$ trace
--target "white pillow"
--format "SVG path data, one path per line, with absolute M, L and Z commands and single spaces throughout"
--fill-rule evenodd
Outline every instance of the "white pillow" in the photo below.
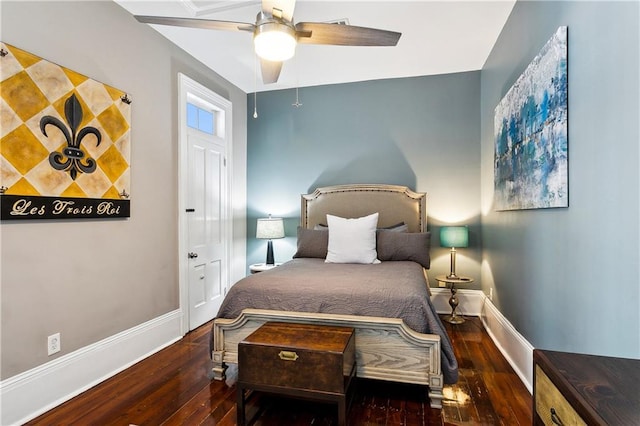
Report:
M 361 263 L 368 264 L 381 262 L 377 259 L 376 244 L 376 230 L 379 213 L 375 213 L 368 216 L 355 219 L 347 219 L 331 215 L 327 215 L 327 220 L 329 231 L 327 256 L 325 262 L 330 263 Z

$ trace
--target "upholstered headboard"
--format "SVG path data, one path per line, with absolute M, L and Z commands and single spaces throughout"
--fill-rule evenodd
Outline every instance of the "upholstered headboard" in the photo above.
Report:
M 318 188 L 312 194 L 303 194 L 301 201 L 301 226 L 308 229 L 312 229 L 319 224 L 327 225 L 326 214 L 330 214 L 347 218 L 356 218 L 379 212 L 378 227 L 387 227 L 403 222 L 408 226 L 410 232 L 426 232 L 427 227 L 426 218 L 426 193 L 417 193 L 404 186 L 377 184 L 353 184 L 351 185 L 341 185 Z

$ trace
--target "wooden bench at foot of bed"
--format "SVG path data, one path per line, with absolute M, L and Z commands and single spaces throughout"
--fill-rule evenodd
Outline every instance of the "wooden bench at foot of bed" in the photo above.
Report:
M 442 408 L 443 391 L 443 378 L 441 366 L 440 336 L 433 334 L 424 334 L 416 332 L 407 327 L 401 319 L 346 315 L 307 313 L 253 309 L 246 309 L 237 318 L 231 319 L 218 318 L 214 320 L 212 333 L 213 343 L 212 358 L 214 379 L 224 380 L 227 364 L 238 364 L 238 343 L 265 323 L 270 321 L 306 324 L 318 324 L 351 327 L 355 328 L 357 377 L 364 378 L 425 385 L 429 387 L 430 407 L 435 408 Z

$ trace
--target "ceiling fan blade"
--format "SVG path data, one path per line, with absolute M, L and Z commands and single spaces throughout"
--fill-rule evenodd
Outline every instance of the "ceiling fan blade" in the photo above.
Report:
M 287 21 L 292 21 L 295 7 L 296 0 L 262 0 L 262 12 L 269 16 L 273 16 L 275 17 L 282 18 Z
M 236 31 L 247 31 L 252 32 L 256 26 L 250 23 L 201 19 L 191 18 L 165 17 L 157 16 L 149 16 L 133 15 L 137 20 L 142 23 L 176 26 L 204 29 Z
M 277 62 L 261 59 L 261 71 L 262 75 L 263 83 L 266 84 L 276 83 L 280 74 L 282 68 L 283 62 Z
M 390 31 L 371 28 L 330 23 L 308 22 L 302 22 L 295 25 L 299 43 L 308 44 L 321 44 L 351 46 L 395 46 L 400 38 L 401 33 Z

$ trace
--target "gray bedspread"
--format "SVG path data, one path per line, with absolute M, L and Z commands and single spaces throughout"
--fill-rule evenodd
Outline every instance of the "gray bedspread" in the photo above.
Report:
M 437 334 L 441 336 L 442 368 L 445 383 L 456 383 L 458 375 L 458 367 L 450 340 L 430 300 L 423 272 L 422 265 L 408 261 L 392 261 L 369 265 L 324 263 L 324 259 L 298 258 L 270 270 L 251 275 L 239 281 L 230 289 L 218 313 L 218 318 L 235 318 L 246 308 L 304 312 L 346 314 L 404 319 L 406 325 L 420 333 Z

